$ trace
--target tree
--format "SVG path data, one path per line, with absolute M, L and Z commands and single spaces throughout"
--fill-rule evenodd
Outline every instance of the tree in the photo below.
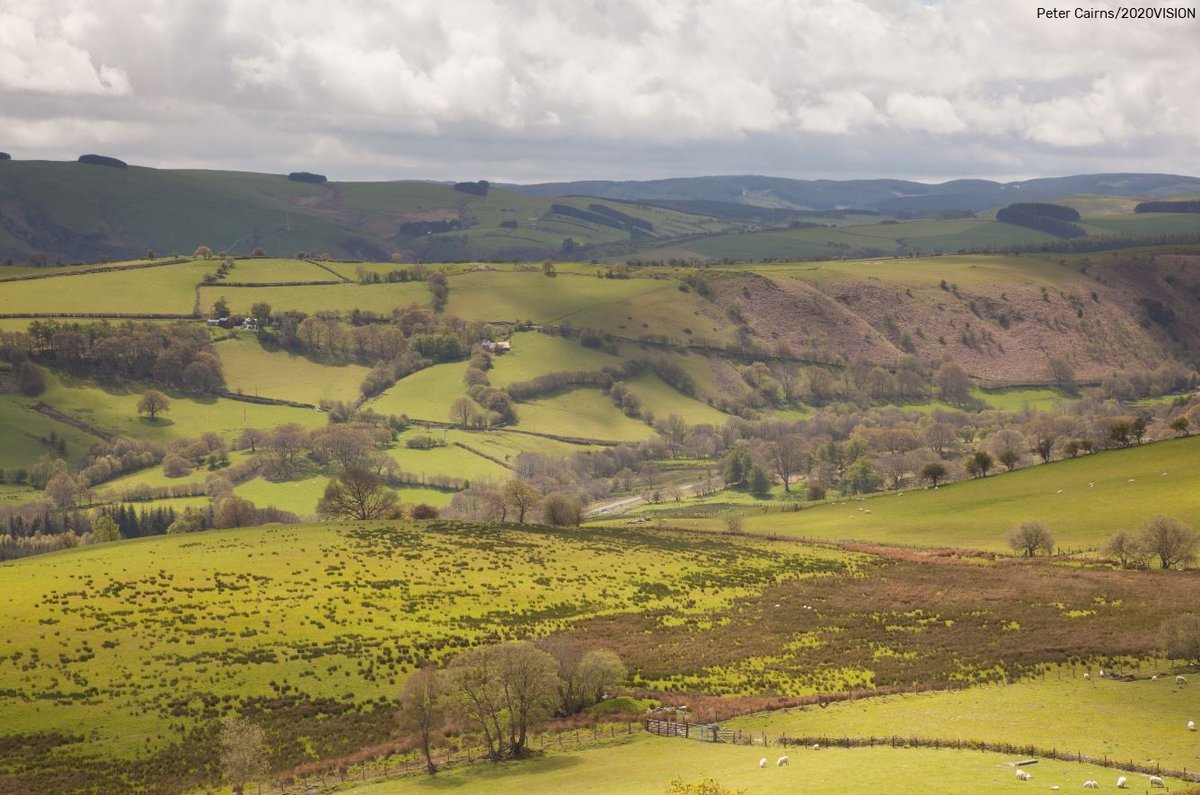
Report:
M 212 307 L 212 317 L 223 319 L 226 318 L 230 315 L 230 311 L 227 300 L 224 296 L 220 296 L 214 303 Z
M 58 508 L 64 510 L 74 506 L 80 492 L 80 485 L 70 473 L 63 472 L 57 474 L 48 481 L 44 490 L 47 497 L 51 499 Z
M 265 302 L 255 302 L 251 308 L 251 315 L 256 321 L 259 329 L 265 329 L 270 321 L 271 311 L 271 305 Z
M 1180 437 L 1186 437 L 1189 432 L 1189 418 L 1184 415 L 1180 415 L 1172 420 L 1169 425 L 1169 429 L 1174 432 Z
M 748 479 L 749 492 L 756 498 L 764 499 L 770 496 L 771 484 L 771 480 L 767 471 L 762 467 L 756 464 L 751 467 Z
M 478 727 L 493 760 L 524 756 L 527 748 L 528 731 L 549 715 L 557 696 L 557 664 L 552 656 L 523 641 L 473 648 L 456 657 L 447 669 L 452 695 L 461 716 Z
M 1200 664 L 1200 614 L 1182 614 L 1167 620 L 1159 628 L 1159 644 L 1170 659 L 1183 660 L 1192 664 Z
M 934 382 L 938 389 L 940 396 L 947 402 L 957 406 L 965 406 L 970 404 L 972 383 L 966 372 L 956 363 L 947 361 L 939 367 L 934 376 Z
M 1108 539 L 1102 547 L 1102 552 L 1111 557 L 1116 558 L 1122 568 L 1136 569 L 1146 568 L 1148 561 L 1148 554 L 1135 536 L 1121 529 Z
M 450 405 L 449 415 L 451 420 L 459 424 L 463 429 L 467 428 L 476 412 L 475 405 L 472 400 L 466 397 L 458 397 Z
M 438 769 L 433 759 L 431 748 L 435 736 L 444 724 L 446 694 L 444 680 L 439 671 L 433 666 L 426 666 L 409 676 L 404 685 L 400 697 L 400 709 L 398 716 L 401 729 L 416 734 L 419 738 L 429 774 L 435 774 Z
M 556 661 L 558 679 L 557 683 L 558 699 L 556 713 L 563 717 L 570 716 L 602 700 L 603 696 L 623 680 L 627 673 L 624 665 L 616 654 L 606 649 L 588 650 L 575 640 L 562 636 L 551 636 L 536 643 L 537 647 L 547 653 Z
M 785 493 L 790 493 L 790 479 L 803 469 L 807 456 L 803 438 L 798 434 L 788 434 L 770 442 L 766 446 L 766 457 L 770 466 L 783 482 Z
M 176 520 L 169 525 L 166 531 L 167 534 L 182 534 L 198 532 L 204 530 L 204 521 L 201 512 L 194 508 L 188 507 L 184 511 Z
M 1146 521 L 1141 527 L 1138 534 L 1138 543 L 1150 557 L 1157 557 L 1163 569 L 1168 569 L 1177 566 L 1184 567 L 1195 560 L 1200 543 L 1200 539 L 1194 530 L 1174 517 L 1157 515 Z
M 925 465 L 921 470 L 920 475 L 921 479 L 927 481 L 935 488 L 947 477 L 948 473 L 947 468 L 942 464 L 938 462 L 933 462 Z
M 1006 448 L 999 453 L 997 457 L 998 461 L 1010 471 L 1015 470 L 1021 461 L 1020 453 L 1011 448 Z
M 722 471 L 724 480 L 727 486 L 734 488 L 745 488 L 752 466 L 752 461 L 748 447 L 743 442 L 739 442 L 727 452 L 722 461 Z
M 1025 557 L 1031 557 L 1040 551 L 1050 554 L 1054 547 L 1053 535 L 1043 521 L 1031 520 L 1022 523 L 1012 530 L 1009 537 L 1009 544 L 1012 549 L 1023 553 Z
M 256 451 L 257 446 L 263 443 L 266 439 L 267 435 L 264 431 L 253 428 L 246 428 L 240 433 L 237 444 L 239 449 L 249 449 L 252 453 Z
M 555 492 L 546 496 L 542 503 L 542 519 L 547 524 L 558 526 L 578 526 L 583 518 L 584 506 L 578 499 L 562 493 Z
M 170 402 L 167 396 L 159 390 L 149 390 L 144 392 L 136 407 L 139 414 L 148 414 L 151 421 L 156 419 L 157 414 L 170 410 Z
M 193 254 L 193 259 L 200 259 L 209 260 L 213 255 L 213 251 L 208 245 L 200 245 L 195 250 Z
M 264 750 L 265 733 L 259 726 L 247 719 L 237 716 L 228 716 L 222 722 L 219 737 L 221 766 L 224 777 L 233 787 L 234 792 L 238 795 L 242 795 L 246 783 L 265 774 L 268 770 Z
M 980 450 L 971 455 L 966 462 L 966 472 L 973 477 L 986 477 L 988 473 L 994 464 L 994 460 L 990 453 L 986 451 Z
M 323 496 L 318 503 L 317 511 L 320 516 L 331 519 L 342 518 L 365 520 L 385 518 L 397 507 L 397 494 L 384 486 L 380 478 L 362 466 L 352 465 L 344 468 L 340 474 L 328 483 Z
M 517 522 L 523 523 L 528 512 L 538 506 L 542 499 L 542 494 L 539 489 L 530 483 L 520 479 L 512 479 L 505 484 L 502 490 L 505 500 L 510 510 L 515 513 Z
M 1073 395 L 1077 393 L 1078 388 L 1073 367 L 1064 357 L 1050 357 L 1049 366 L 1051 376 L 1058 388 L 1067 394 Z
M 91 543 L 104 543 L 121 540 L 121 535 L 116 521 L 110 516 L 106 514 L 101 516 L 93 522 L 91 533 Z
M 221 528 L 248 527 L 254 525 L 256 517 L 256 509 L 253 502 L 243 498 L 230 495 L 220 499 L 217 505 L 214 517 L 215 526 Z

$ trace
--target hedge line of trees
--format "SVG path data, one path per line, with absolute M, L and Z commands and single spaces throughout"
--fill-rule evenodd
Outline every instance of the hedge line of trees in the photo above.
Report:
M 1151 201 L 1138 203 L 1135 208 L 1135 213 L 1200 213 L 1200 200 L 1181 200 L 1179 201 Z
M 996 217 L 999 221 L 1021 226 L 1064 238 L 1084 237 L 1088 234 L 1079 226 L 1071 222 L 1080 220 L 1079 212 L 1071 208 L 1058 205 L 1039 203 L 1015 203 L 998 211 Z

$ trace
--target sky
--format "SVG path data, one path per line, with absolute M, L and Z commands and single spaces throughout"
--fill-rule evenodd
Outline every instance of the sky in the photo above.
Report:
M 19 159 L 70 159 L 89 151 L 147 166 L 284 172 L 305 169 L 343 180 L 484 179 L 504 182 L 752 174 L 805 178 L 1008 179 L 1104 172 L 1200 173 L 1200 20 L 1038 19 L 1038 0 L 340 0 L 0 0 L 0 149 Z M 1174 0 L 1139 0 L 1139 6 L 1184 5 Z M 1099 0 L 1081 8 L 1116 8 Z

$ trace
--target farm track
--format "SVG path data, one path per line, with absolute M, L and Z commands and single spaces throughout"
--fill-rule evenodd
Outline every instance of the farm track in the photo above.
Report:
M 115 437 L 115 433 L 102 427 L 64 413 L 40 401 L 32 407 L 35 411 L 64 424 L 71 426 L 103 440 L 108 441 Z

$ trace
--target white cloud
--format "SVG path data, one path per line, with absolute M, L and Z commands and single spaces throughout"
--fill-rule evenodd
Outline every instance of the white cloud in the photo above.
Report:
M 31 140 L 30 130 L 78 130 L 77 120 L 94 120 L 119 156 L 167 164 L 208 162 L 217 167 L 262 156 L 260 167 L 323 169 L 333 175 L 446 176 L 468 162 L 478 175 L 539 178 L 550 161 L 560 176 L 649 176 L 754 170 L 835 176 L 928 174 L 931 166 L 973 176 L 972 167 L 1033 174 L 1051 164 L 1055 173 L 1152 165 L 1155 170 L 1193 170 L 1200 148 L 1192 132 L 1200 125 L 1197 22 L 1185 21 L 1117 25 L 1081 20 L 1036 20 L 1033 0 L 946 0 L 931 5 L 914 0 L 573 0 L 567 4 L 542 0 L 350 0 L 334 5 L 322 0 L 109 0 L 102 6 L 78 0 L 0 0 L 0 105 L 15 122 L 9 140 Z M 61 156 L 73 156 L 80 147 L 67 141 Z

